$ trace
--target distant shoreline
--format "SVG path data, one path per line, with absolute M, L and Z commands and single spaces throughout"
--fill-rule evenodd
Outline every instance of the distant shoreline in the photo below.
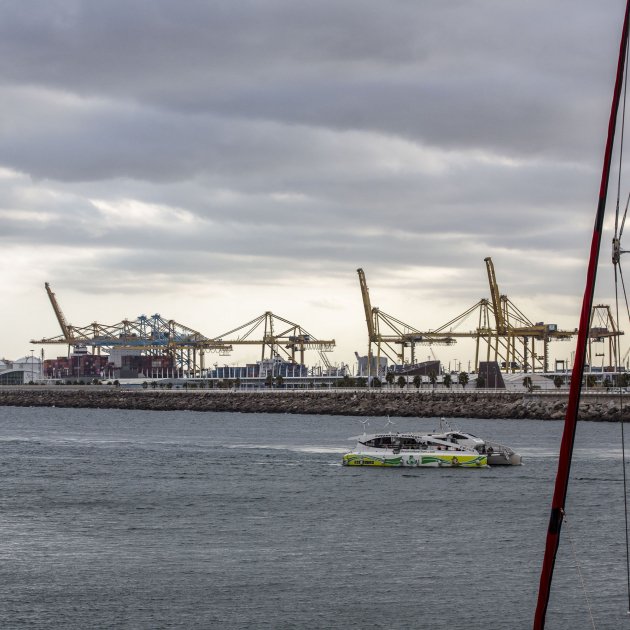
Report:
M 449 417 L 558 420 L 564 418 L 567 398 L 566 392 L 537 392 L 533 393 L 479 392 L 473 389 L 463 391 L 397 390 L 292 390 L 276 391 L 186 390 L 130 390 L 116 387 L 94 386 L 74 387 L 2 386 L 0 390 L 0 406 L 129 409 L 164 411 L 199 411 L 257 413 L 279 413 L 358 416 Z M 619 394 L 583 394 L 580 412 L 580 419 L 598 421 L 620 421 L 620 403 Z M 624 420 L 630 420 L 630 395 L 623 397 Z

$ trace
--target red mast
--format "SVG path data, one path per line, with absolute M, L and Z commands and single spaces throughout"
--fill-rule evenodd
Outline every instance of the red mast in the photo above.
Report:
M 581 391 L 587 343 L 601 240 L 601 235 L 605 210 L 614 138 L 623 79 L 628 39 L 628 26 L 630 7 L 630 0 L 627 1 L 621 39 L 612 106 L 610 115 L 598 203 L 580 320 L 575 359 L 572 374 L 569 398 L 559 456 L 559 460 L 540 582 L 537 605 L 533 626 L 534 630 L 542 630 L 544 626 L 554 568 L 560 537 L 560 533 L 563 520 Z

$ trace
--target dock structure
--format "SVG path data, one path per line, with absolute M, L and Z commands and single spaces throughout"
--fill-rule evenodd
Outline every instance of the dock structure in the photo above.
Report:
M 281 357 L 292 363 L 303 364 L 306 350 L 316 350 L 327 367 L 332 367 L 325 354 L 335 349 L 335 340 L 319 340 L 301 326 L 267 311 L 262 315 L 222 335 L 211 337 L 171 319 L 167 319 L 158 314 L 149 316 L 141 315 L 132 320 L 125 319 L 113 324 L 103 324 L 95 321 L 87 325 L 73 325 L 68 322 L 49 283 L 45 283 L 45 288 L 61 331 L 60 335 L 36 339 L 32 339 L 30 343 L 40 345 L 60 345 L 68 347 L 68 357 L 73 349 L 90 349 L 94 355 L 108 354 L 118 357 L 121 365 L 125 357 L 150 357 L 156 360 L 167 358 L 170 362 L 168 366 L 159 366 L 185 377 L 200 377 L 207 369 L 205 358 L 207 353 L 216 353 L 220 356 L 228 356 L 236 345 L 261 345 L 261 359 Z

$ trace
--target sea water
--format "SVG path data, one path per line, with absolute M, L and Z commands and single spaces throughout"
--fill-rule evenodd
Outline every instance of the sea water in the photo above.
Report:
M 562 425 L 559 421 L 457 420 L 460 429 L 510 445 L 524 456 L 524 466 L 483 469 L 378 469 L 341 467 L 342 453 L 355 444 L 346 438 L 364 432 L 358 418 L 325 416 L 19 408 L 0 408 L 0 628 L 463 628 L 530 628 L 534 610 Z M 589 605 L 598 628 L 628 628 L 620 425 L 584 422 L 579 424 L 567 510 L 548 614 L 548 628 L 591 628 Z M 437 419 L 393 419 L 392 431 L 436 429 Z M 371 417 L 367 431 L 382 430 L 385 420 Z

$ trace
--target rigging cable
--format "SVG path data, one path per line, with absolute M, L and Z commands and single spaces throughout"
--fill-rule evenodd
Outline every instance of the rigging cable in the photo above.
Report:
M 562 509 L 563 519 L 564 522 L 567 526 L 567 532 L 571 547 L 577 570 L 580 580 L 591 622 L 593 629 L 596 630 L 595 620 L 594 619 L 586 585 L 582 574 L 571 531 L 569 522 L 566 516 L 566 512 Z
M 622 221 L 619 227 L 619 219 L 622 164 L 625 133 L 625 120 L 628 74 L 628 47 L 625 52 L 626 57 L 623 96 L 623 103 L 621 109 L 621 122 L 619 160 L 617 183 L 617 193 L 615 217 L 615 225 L 612 260 L 614 270 L 615 304 L 617 327 L 619 327 L 619 296 L 618 277 L 621 277 L 623 291 L 629 322 L 630 320 L 630 309 L 628 309 L 628 300 L 621 265 L 621 239 L 630 201 L 630 194 L 626 205 Z M 627 483 L 624 422 L 623 393 L 618 378 L 617 383 L 619 391 L 620 427 L 621 438 L 624 511 L 626 566 L 626 581 L 628 604 L 628 611 L 630 615 L 630 557 L 627 490 Z M 615 344 L 615 372 L 619 373 L 619 340 Z
M 628 611 L 630 614 L 630 549 L 629 544 L 628 521 L 627 483 L 625 447 L 624 420 L 623 393 L 620 385 L 619 388 L 619 398 L 621 439 L 624 506 L 625 530 L 626 560 L 626 574 L 628 605 Z M 619 323 L 618 283 L 618 275 L 621 276 L 623 290 L 629 321 L 630 319 L 630 311 L 628 308 L 628 300 L 620 264 L 617 262 L 614 267 L 616 318 Z M 619 371 L 618 360 L 618 344 L 615 344 L 615 359 L 616 371 Z

